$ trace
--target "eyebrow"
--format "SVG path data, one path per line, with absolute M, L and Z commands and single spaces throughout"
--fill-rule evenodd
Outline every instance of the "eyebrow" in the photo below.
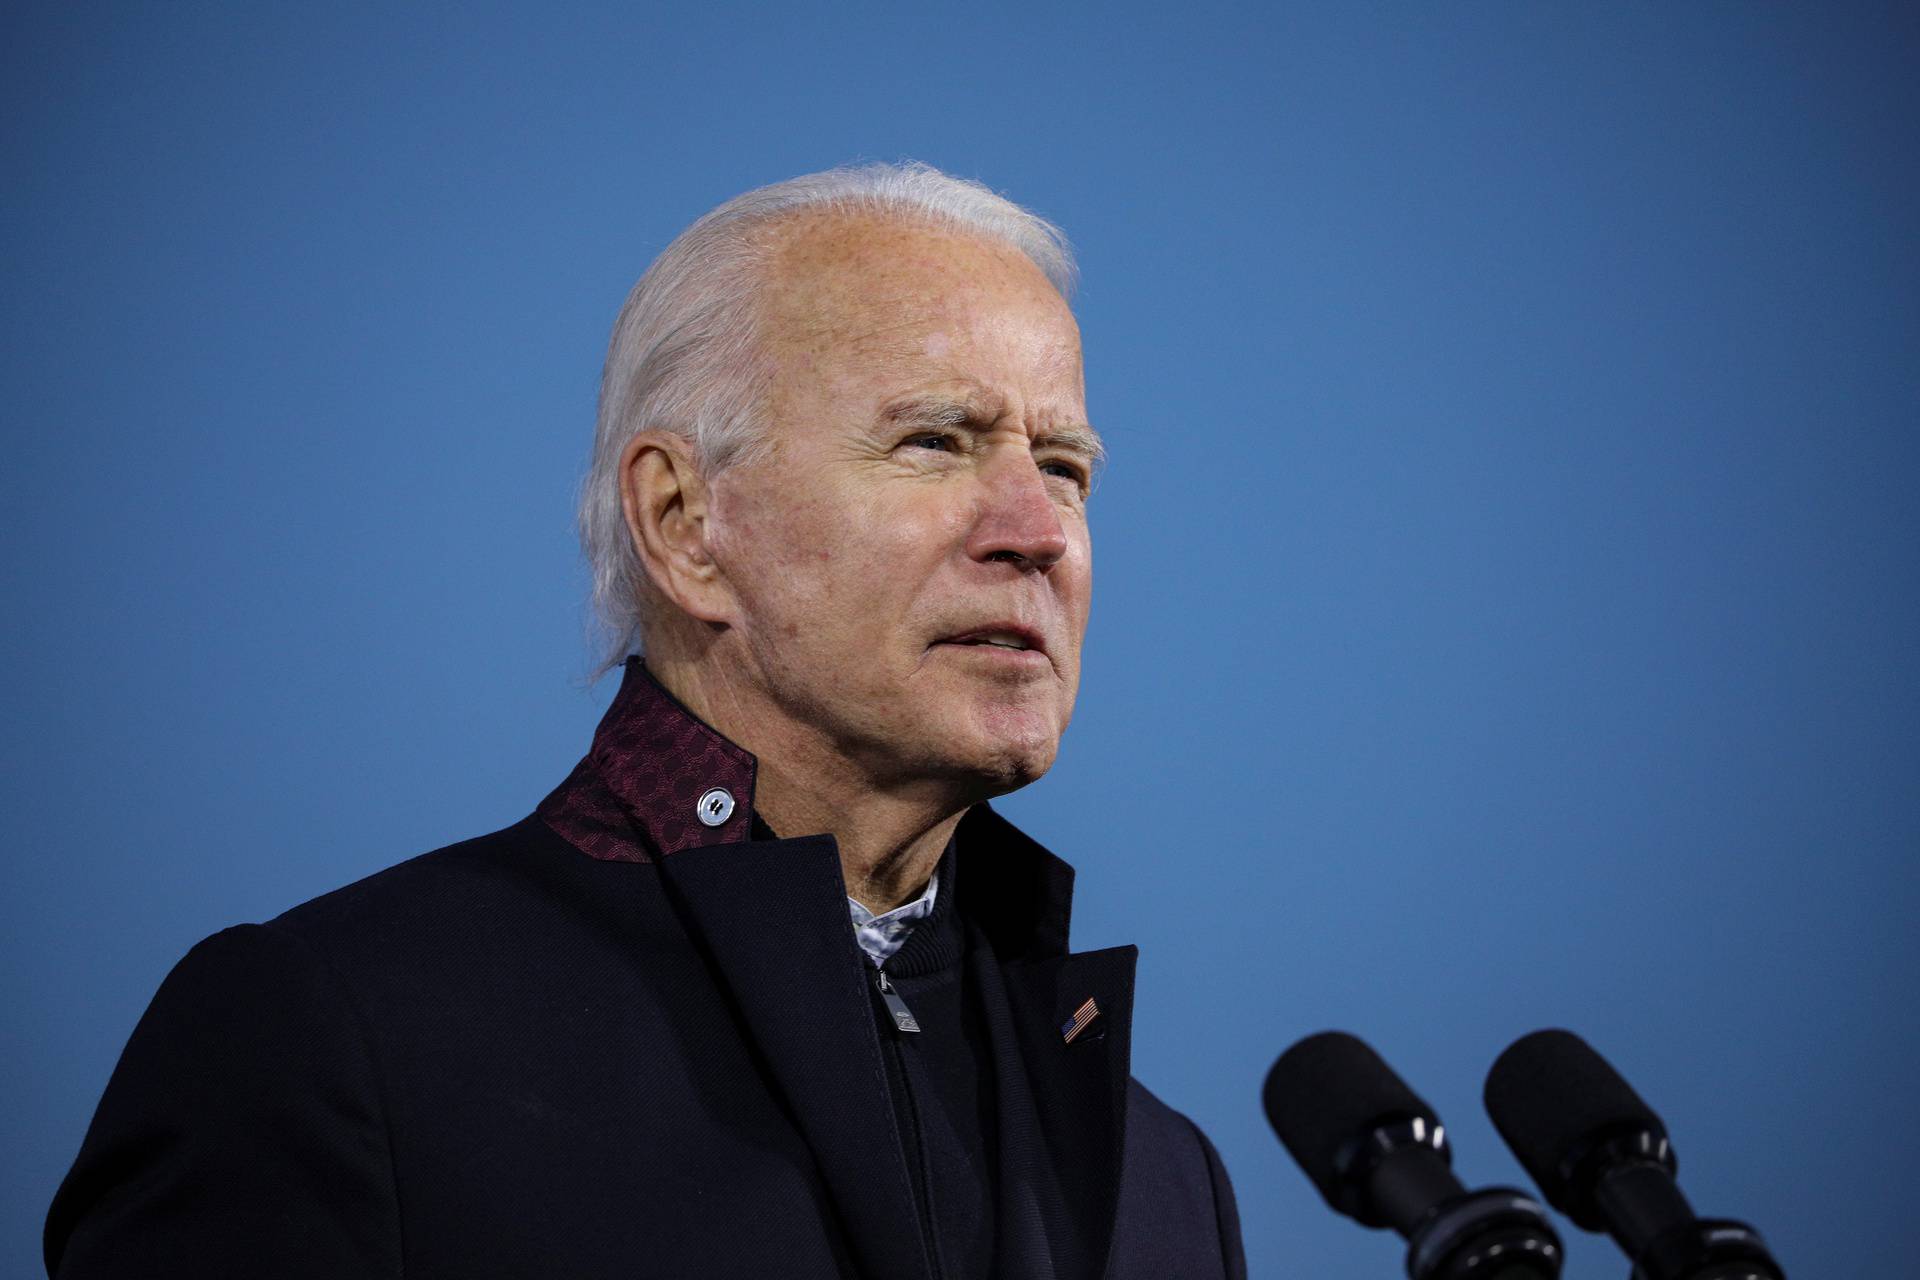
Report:
M 898 425 L 920 427 L 960 427 L 976 419 L 975 411 L 965 403 L 946 399 L 916 399 L 888 407 L 882 415 L 886 422 Z
M 943 398 L 910 400 L 884 410 L 883 417 L 888 423 L 913 427 L 956 429 L 979 423 L 983 418 L 974 407 L 964 402 Z M 1033 449 L 1058 448 L 1082 454 L 1096 467 L 1104 463 L 1108 455 L 1102 437 L 1089 423 L 1072 423 L 1051 427 L 1032 441 Z
M 1108 455 L 1102 436 L 1089 424 L 1074 424 L 1052 428 L 1033 441 L 1034 448 L 1050 447 L 1067 449 L 1085 455 L 1094 467 L 1099 467 L 1106 462 Z

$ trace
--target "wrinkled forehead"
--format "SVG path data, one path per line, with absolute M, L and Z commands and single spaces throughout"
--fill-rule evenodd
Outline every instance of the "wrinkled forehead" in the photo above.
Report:
M 868 215 L 825 214 L 795 217 L 774 230 L 759 300 L 762 332 L 770 346 L 783 356 L 940 358 L 956 354 L 954 343 L 1009 343 L 1025 347 L 1027 361 L 1049 365 L 1049 373 L 1079 375 L 1079 333 L 1067 304 L 1035 264 L 1014 247 L 967 232 Z

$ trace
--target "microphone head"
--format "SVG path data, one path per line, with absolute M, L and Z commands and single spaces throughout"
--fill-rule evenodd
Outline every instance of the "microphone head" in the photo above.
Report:
M 1448 1154 L 1437 1115 L 1368 1045 L 1348 1033 L 1328 1031 L 1301 1039 L 1278 1058 L 1267 1075 L 1262 1094 L 1266 1115 L 1283 1144 L 1335 1211 L 1373 1226 L 1389 1225 L 1370 1202 L 1364 1183 L 1371 1134 L 1387 1126 L 1408 1125 L 1445 1160 Z
M 1603 1172 L 1620 1159 L 1644 1160 L 1663 1165 L 1672 1173 L 1676 1166 L 1662 1121 L 1618 1073 L 1582 1039 L 1566 1030 L 1546 1029 L 1522 1037 L 1501 1054 L 1488 1074 L 1483 1095 L 1486 1108 L 1499 1132 L 1550 1203 L 1586 1230 L 1604 1230 L 1605 1224 L 1593 1201 L 1593 1190 Z

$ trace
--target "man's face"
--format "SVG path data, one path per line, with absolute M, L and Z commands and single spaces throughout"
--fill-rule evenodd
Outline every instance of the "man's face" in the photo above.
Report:
M 1015 250 L 970 236 L 859 218 L 812 219 L 785 230 L 766 286 L 763 339 L 773 375 L 765 411 L 770 453 L 715 477 L 708 542 L 735 595 L 734 652 L 757 693 L 792 730 L 884 785 L 928 783 L 993 795 L 1035 779 L 1051 765 L 1074 703 L 1092 582 L 1086 500 L 1098 440 L 1087 423 L 1077 325 L 1063 300 L 1034 265 Z

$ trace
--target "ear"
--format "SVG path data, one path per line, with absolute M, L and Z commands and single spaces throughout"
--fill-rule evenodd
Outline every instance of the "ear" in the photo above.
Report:
M 635 551 L 654 588 L 688 615 L 704 622 L 731 621 L 731 592 L 707 545 L 708 494 L 705 480 L 694 463 L 692 443 L 672 432 L 644 431 L 628 442 L 621 455 L 619 469 L 623 511 Z

